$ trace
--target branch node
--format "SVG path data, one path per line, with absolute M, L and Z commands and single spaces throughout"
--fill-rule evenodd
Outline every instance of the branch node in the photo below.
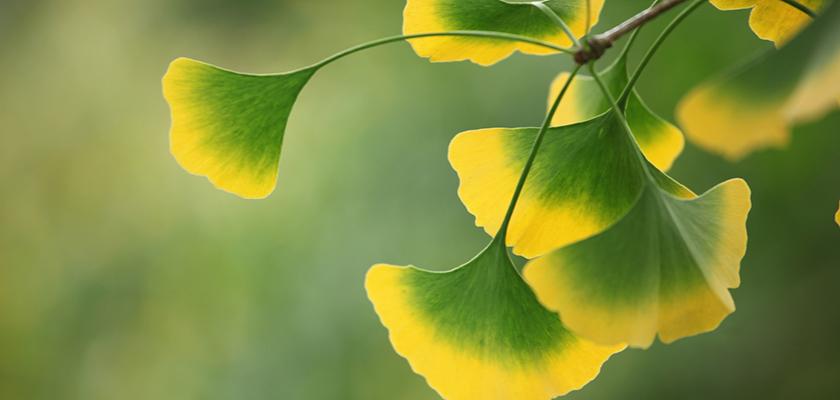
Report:
M 612 47 L 613 43 L 612 40 L 601 35 L 597 35 L 586 40 L 587 46 L 574 54 L 574 60 L 579 65 L 583 65 L 591 61 L 596 60 L 603 56 L 606 50 Z

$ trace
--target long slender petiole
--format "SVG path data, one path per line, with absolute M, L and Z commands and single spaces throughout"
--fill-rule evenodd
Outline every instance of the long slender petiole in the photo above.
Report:
M 812 18 L 817 18 L 817 13 L 808 7 L 801 3 L 795 0 L 780 0 L 785 3 L 797 9 Z
M 706 3 L 706 0 L 695 0 L 679 13 L 665 28 L 655 40 L 644 55 L 636 69 L 618 98 L 617 104 L 623 104 L 627 99 L 633 88 L 647 65 L 663 42 L 680 23 L 702 4 Z
M 322 67 L 337 60 L 360 51 L 386 44 L 401 41 L 416 39 L 435 37 L 471 37 L 492 39 L 528 43 L 559 52 L 566 53 L 574 53 L 572 49 L 565 48 L 549 42 L 531 38 L 526 36 L 498 32 L 484 31 L 471 31 L 465 30 L 463 31 L 435 32 L 393 36 L 380 39 L 361 44 L 347 49 L 333 55 L 325 59 L 314 65 L 314 67 Z
M 571 84 L 581 67 L 579 64 L 574 69 L 550 108 L 537 134 L 528 157 L 514 191 L 503 221 L 496 236 L 496 240 L 500 240 L 504 243 L 510 221 L 514 210 L 531 168 L 533 164 L 545 135 L 549 128 L 552 120 L 562 100 Z
M 537 8 L 545 14 L 561 28 L 574 45 L 577 50 L 583 47 L 581 43 L 574 34 L 571 29 L 561 17 L 554 12 L 554 10 L 549 7 L 542 2 L 537 1 L 530 4 Z
M 603 95 L 609 100 L 611 107 L 616 115 L 629 138 L 634 145 L 635 152 L 641 164 L 646 175 L 650 180 L 655 180 L 648 168 L 648 163 L 637 142 L 622 110 L 619 106 L 614 97 L 607 88 L 599 74 L 594 67 L 594 63 L 589 62 L 588 67 L 589 71 L 601 90 Z

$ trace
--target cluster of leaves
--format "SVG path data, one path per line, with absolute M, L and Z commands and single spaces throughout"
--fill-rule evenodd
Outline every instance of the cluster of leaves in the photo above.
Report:
M 415 268 L 380 264 L 369 269 L 365 284 L 370 299 L 389 333 L 393 347 L 443 398 L 549 399 L 579 388 L 594 378 L 607 358 L 628 346 L 646 348 L 658 337 L 665 343 L 715 329 L 735 308 L 729 289 L 739 286 L 739 267 L 747 245 L 746 219 L 750 208 L 750 190 L 742 179 L 727 180 L 699 196 L 666 174 L 685 144 L 681 130 L 650 111 L 634 88 L 635 81 L 663 38 L 703 0 L 695 0 L 664 30 L 633 75 L 628 74 L 628 51 L 636 33 L 613 63 L 599 72 L 588 62 L 590 76 L 577 76 L 581 67 L 559 74 L 551 86 L 548 113 L 542 127 L 481 129 L 459 133 L 451 142 L 448 159 L 460 178 L 459 197 L 480 226 L 494 237 L 486 248 L 466 264 L 442 273 Z M 164 94 L 172 110 L 171 152 L 188 172 L 205 176 L 219 188 L 246 198 L 262 198 L 273 192 L 286 123 L 298 93 L 319 69 L 342 57 L 379 44 L 408 39 L 417 54 L 433 61 L 469 61 L 489 66 L 516 52 L 541 55 L 583 50 L 590 27 L 597 23 L 603 0 L 543 0 L 529 3 L 497 0 L 408 0 L 404 15 L 404 36 L 384 39 L 345 51 L 307 68 L 283 74 L 253 75 L 233 72 L 186 58 L 174 60 L 163 80 Z M 836 106 L 840 97 L 840 5 L 808 0 L 805 6 L 824 12 L 815 21 L 783 0 L 711 0 L 720 9 L 753 7 L 750 23 L 756 34 L 781 46 L 695 88 L 679 105 L 677 115 L 689 138 L 701 146 L 735 159 L 761 147 L 785 143 L 789 124 L 817 116 Z M 528 259 L 522 275 L 515 269 L 507 249 Z

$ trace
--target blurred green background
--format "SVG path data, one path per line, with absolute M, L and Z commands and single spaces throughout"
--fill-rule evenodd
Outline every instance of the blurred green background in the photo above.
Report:
M 302 67 L 345 47 L 400 31 L 403 0 L 318 1 L 248 0 L 0 0 L 0 399 L 433 399 L 437 397 L 393 350 L 362 289 L 365 270 L 376 261 L 446 269 L 470 259 L 488 240 L 456 197 L 457 180 L 446 159 L 448 140 L 461 130 L 499 126 L 534 126 L 542 120 L 548 84 L 558 71 L 569 68 L 568 58 L 515 56 L 490 69 L 467 64 L 431 64 L 415 56 L 406 44 L 396 44 L 348 58 L 322 71 L 303 92 L 287 131 L 278 189 L 267 201 L 246 201 L 214 189 L 206 180 L 183 172 L 168 153 L 168 109 L 161 95 L 160 80 L 171 58 L 188 56 L 249 72 L 276 72 Z M 689 145 L 671 173 L 698 192 L 730 177 L 744 176 L 754 189 L 749 250 L 742 267 L 743 286 L 733 292 L 739 309 L 716 332 L 613 356 L 597 380 L 567 399 L 823 399 L 840 397 L 840 312 L 840 231 L 832 219 L 840 193 L 840 111 L 798 127 L 788 150 L 763 151 L 734 164 Z M 746 12 L 720 12 L 706 5 L 680 27 L 663 47 L 640 82 L 640 92 L 655 111 L 671 119 L 676 101 L 694 84 L 745 56 L 770 47 L 748 31 Z M 644 7 L 649 0 L 608 1 L 599 31 Z M 644 30 L 634 60 L 665 22 L 667 17 Z

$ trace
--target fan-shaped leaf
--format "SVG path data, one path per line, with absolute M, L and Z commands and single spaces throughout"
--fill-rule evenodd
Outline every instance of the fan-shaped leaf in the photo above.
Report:
M 654 185 L 647 185 L 628 214 L 606 231 L 588 239 L 554 251 L 527 264 L 524 275 L 544 305 L 560 313 L 565 324 L 578 334 L 599 343 L 626 343 L 638 347 L 649 347 L 657 333 L 665 343 L 684 337 L 715 329 L 723 319 L 735 309 L 728 289 L 739 286 L 739 266 L 746 249 L 747 237 L 745 223 L 750 206 L 749 189 L 744 181 L 735 179 L 723 183 L 695 199 L 681 199 L 664 192 Z
M 738 159 L 757 149 L 768 147 L 781 147 L 789 141 L 789 125 L 802 120 L 812 119 L 837 106 L 840 95 L 840 2 L 835 1 L 826 8 L 825 12 L 786 45 L 777 51 L 768 52 L 722 76 L 700 85 L 689 93 L 678 106 L 677 115 L 688 137 L 700 146 L 723 155 L 730 159 Z
M 763 39 L 772 41 L 779 47 L 792 37 L 811 21 L 810 17 L 801 11 L 780 0 L 711 0 L 712 4 L 722 10 L 728 10 L 752 8 L 749 20 L 750 27 L 757 36 Z M 814 11 L 818 11 L 827 4 L 829 0 L 797 0 L 802 4 Z
M 190 173 L 206 176 L 217 187 L 245 198 L 264 198 L 272 192 L 276 184 L 278 165 L 285 128 L 290 113 L 300 91 L 314 73 L 314 67 L 289 73 L 272 75 L 251 75 L 234 72 L 186 58 L 180 58 L 173 61 L 163 79 L 163 93 L 171 108 L 172 124 L 170 135 L 171 152 L 182 167 Z
M 378 315 L 389 332 L 390 339 L 396 351 L 408 360 L 413 370 L 427 379 L 429 385 L 446 399 L 550 399 L 581 387 L 594 378 L 610 355 L 621 350 L 625 346 L 598 346 L 575 336 L 564 327 L 557 315 L 546 310 L 513 267 L 503 245 L 496 240 L 487 249 L 467 264 L 443 273 L 426 271 L 412 267 L 400 267 L 380 264 L 371 268 L 366 277 L 366 289 Z
M 516 253 L 530 258 L 598 233 L 613 223 L 627 212 L 636 199 L 644 184 L 645 175 L 633 150 L 634 145 L 623 129 L 614 112 L 609 111 L 599 116 L 576 124 L 551 128 L 547 131 L 511 220 L 507 240 Z M 483 227 L 488 234 L 495 234 L 502 222 L 507 205 L 537 132 L 537 128 L 498 128 L 462 132 L 450 143 L 449 160 L 460 178 L 459 195 L 466 208 L 476 217 L 476 225 Z M 694 196 L 690 191 L 657 171 L 656 175 L 670 192 L 685 197 Z
M 467 30 L 494 31 L 522 35 L 554 43 L 560 46 L 570 46 L 571 42 L 558 25 L 538 9 L 530 4 L 515 4 L 498 0 L 408 0 L 404 12 L 403 30 L 405 34 Z M 469 60 L 481 65 L 491 65 L 507 57 L 517 50 L 524 53 L 542 55 L 551 53 L 551 51 L 531 44 L 519 43 L 482 38 L 460 37 L 438 37 L 411 40 L 411 44 L 417 54 L 434 62 Z M 543 2 L 570 26 L 576 36 L 582 37 L 585 29 L 587 8 L 585 0 L 548 0 Z M 591 25 L 596 24 L 604 0 L 591 0 Z

